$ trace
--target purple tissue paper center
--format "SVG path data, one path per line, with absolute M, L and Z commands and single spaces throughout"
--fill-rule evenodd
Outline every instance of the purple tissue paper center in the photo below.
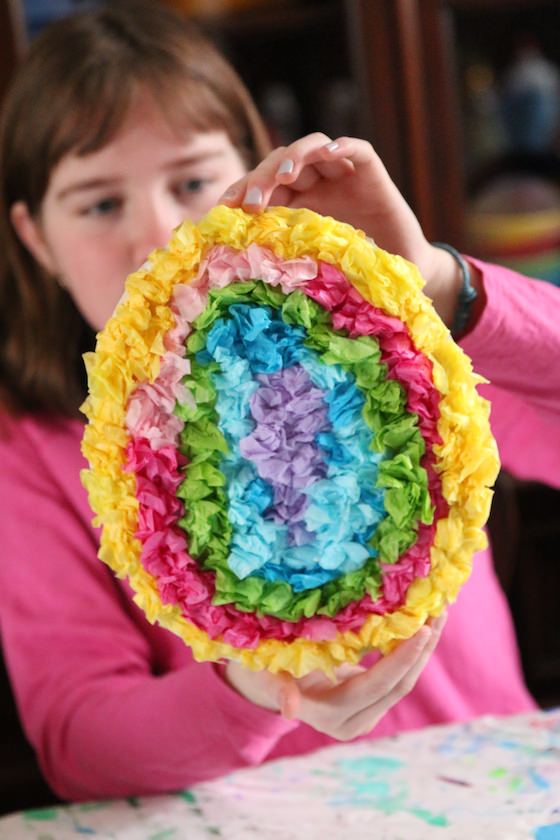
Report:
M 239 446 L 241 454 L 253 463 L 260 477 L 273 488 L 274 502 L 267 512 L 267 517 L 278 523 L 288 523 L 290 544 L 300 545 L 310 542 L 313 538 L 301 521 L 307 505 L 307 496 L 302 490 L 327 475 L 328 466 L 325 461 L 323 452 L 316 442 L 316 434 L 331 429 L 322 390 L 314 386 L 308 374 L 302 366 L 297 364 L 273 374 L 259 374 L 256 378 L 262 385 L 251 397 L 250 408 L 255 424 L 253 432 L 241 440 Z

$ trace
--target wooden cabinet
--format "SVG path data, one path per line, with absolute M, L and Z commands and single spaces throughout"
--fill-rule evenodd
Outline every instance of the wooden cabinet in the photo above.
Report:
M 337 0 L 318 0 L 298 3 L 286 1 L 255 10 L 228 14 L 201 23 L 227 52 L 257 98 L 270 80 L 293 87 L 303 112 L 302 130 L 325 130 L 321 100 L 330 80 L 348 79 L 356 90 L 357 109 L 347 127 L 373 142 L 393 177 L 414 208 L 429 238 L 453 242 L 461 248 L 465 243 L 465 200 L 469 179 L 473 176 L 468 139 L 469 131 L 465 89 L 469 66 L 479 57 L 498 75 L 512 58 L 516 40 L 530 32 L 538 38 L 547 54 L 560 63 L 560 5 L 554 0 Z
M 355 132 L 372 141 L 395 180 L 416 211 L 429 237 L 460 243 L 462 238 L 462 154 L 459 139 L 459 125 L 446 9 L 428 0 L 348 0 L 339 1 L 274 4 L 269 8 L 199 20 L 206 31 L 225 50 L 261 106 L 269 85 L 280 84 L 293 92 L 301 113 L 300 126 L 303 131 L 329 130 L 329 84 L 346 83 L 347 96 L 353 99 L 343 133 Z M 173 6 L 181 5 L 179 0 L 173 0 Z

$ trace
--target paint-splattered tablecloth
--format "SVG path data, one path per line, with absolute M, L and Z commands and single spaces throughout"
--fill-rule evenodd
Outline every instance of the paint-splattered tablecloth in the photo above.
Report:
M 0 819 L 0 840 L 63 840 L 89 836 L 98 840 L 210 840 L 219 836 L 227 840 L 319 840 L 365 838 L 380 840 L 522 840 L 560 840 L 560 710 L 500 719 L 488 717 L 466 724 L 436 727 L 391 738 L 330 747 L 307 756 L 268 763 L 259 768 L 238 771 L 226 777 L 172 795 L 76 805 L 28 811 Z

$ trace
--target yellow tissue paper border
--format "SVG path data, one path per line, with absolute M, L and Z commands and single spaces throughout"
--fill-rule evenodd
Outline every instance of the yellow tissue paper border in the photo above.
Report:
M 377 247 L 361 230 L 305 209 L 271 208 L 257 215 L 219 205 L 197 224 L 186 221 L 175 230 L 167 248 L 154 251 L 145 266 L 127 278 L 125 295 L 98 338 L 96 352 L 84 355 L 89 379 L 89 395 L 82 408 L 88 419 L 81 448 L 91 467 L 81 473 L 95 517 L 94 524 L 103 526 L 99 556 L 120 577 L 127 577 L 135 593 L 134 600 L 152 623 L 156 621 L 185 640 L 198 661 L 233 659 L 253 670 L 287 671 L 298 678 L 318 668 L 332 675 L 337 665 L 358 662 L 364 653 L 374 648 L 387 653 L 397 641 L 412 636 L 430 616 L 438 616 L 470 575 L 472 554 L 487 545 L 483 529 L 489 513 L 492 489 L 499 467 L 496 445 L 489 427 L 489 403 L 477 394 L 476 385 L 485 380 L 473 373 L 470 360 L 454 342 L 422 290 L 423 280 L 414 265 Z M 434 447 L 443 495 L 449 506 L 448 516 L 439 520 L 431 553 L 431 572 L 426 578 L 417 578 L 409 587 L 404 605 L 392 613 L 367 617 L 359 632 L 340 632 L 334 640 L 319 642 L 302 638 L 291 642 L 264 640 L 254 649 L 239 649 L 213 639 L 181 615 L 179 606 L 162 604 L 154 577 L 140 563 L 141 544 L 135 537 L 138 511 L 135 476 L 123 471 L 128 440 L 125 418 L 128 397 L 140 383 L 156 379 L 164 351 L 164 335 L 175 324 L 168 304 L 176 283 L 191 283 L 209 246 L 226 245 L 242 251 L 252 243 L 268 248 L 284 260 L 307 256 L 338 266 L 366 301 L 405 322 L 416 348 L 432 361 L 434 384 L 441 396 L 438 428 L 443 444 Z

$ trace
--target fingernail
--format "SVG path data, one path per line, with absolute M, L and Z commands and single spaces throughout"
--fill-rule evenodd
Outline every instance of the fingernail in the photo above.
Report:
M 289 159 L 284 159 L 281 163 L 277 171 L 277 175 L 287 174 L 291 173 L 294 169 L 294 164 L 293 160 Z
M 253 187 L 248 190 L 245 196 L 243 203 L 247 205 L 259 205 L 262 203 L 263 197 L 262 191 L 257 187 Z
M 238 188 L 233 187 L 229 187 L 223 194 L 223 198 L 232 198 L 236 195 L 237 189 Z
M 324 147 L 329 151 L 334 151 L 339 148 L 339 144 L 336 142 L 331 142 Z

